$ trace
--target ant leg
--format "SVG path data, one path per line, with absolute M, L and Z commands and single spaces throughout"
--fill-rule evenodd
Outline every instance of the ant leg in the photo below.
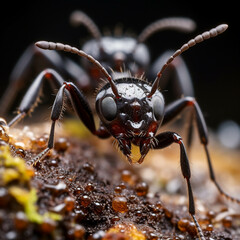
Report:
M 46 51 L 39 48 L 32 44 L 25 51 L 16 64 L 11 73 L 9 81 L 9 84 L 0 100 L 0 115 L 6 114 L 8 110 L 11 106 L 17 95 L 19 91 L 23 89 L 29 81 L 31 79 L 38 73 L 43 70 L 47 68 L 51 68 L 55 69 L 63 76 L 67 78 L 71 79 L 82 89 L 88 89 L 90 85 L 90 80 L 88 76 L 84 70 L 77 64 L 71 60 L 60 56 L 56 51 Z
M 64 82 L 64 86 L 63 87 L 68 91 L 64 93 L 68 93 L 67 97 L 70 99 L 72 107 L 84 124 L 89 130 L 91 133 L 99 137 L 100 138 L 107 138 L 111 136 L 111 134 L 106 130 L 104 126 L 100 123 L 100 128 L 96 129 L 92 111 L 85 97 L 82 93 L 73 83 L 69 82 Z M 57 101 L 57 97 L 55 101 L 56 103 Z
M 174 102 L 166 107 L 164 119 L 162 124 L 165 124 L 170 121 L 186 108 L 189 107 L 193 107 L 195 117 L 200 140 L 204 147 L 205 152 L 206 154 L 208 165 L 210 178 L 217 188 L 221 195 L 222 195 L 228 199 L 239 204 L 240 204 L 240 199 L 237 199 L 225 193 L 218 183 L 215 176 L 212 164 L 211 159 L 207 145 L 208 145 L 208 136 L 207 127 L 201 110 L 198 104 L 194 98 L 190 97 L 185 97 Z
M 161 149 L 166 147 L 172 144 L 172 143 L 176 143 L 179 144 L 180 148 L 180 162 L 182 174 L 185 179 L 186 179 L 188 192 L 189 204 L 189 213 L 191 216 L 193 220 L 197 230 L 199 237 L 201 240 L 205 240 L 205 238 L 202 231 L 200 226 L 195 216 L 195 205 L 190 181 L 191 175 L 190 167 L 188 158 L 182 138 L 176 133 L 172 132 L 163 132 L 156 136 L 157 141 L 156 142 L 156 146 L 155 144 L 154 149 Z
M 33 111 L 35 106 L 37 105 L 44 80 L 51 80 L 57 88 L 61 87 L 64 81 L 62 78 L 55 70 L 51 69 L 47 69 L 43 71 L 35 78 L 35 79 L 24 96 L 22 100 L 18 109 L 18 113 L 8 124 L 9 127 L 14 125 L 17 123 L 27 115 Z
M 106 138 L 110 136 L 110 135 L 106 129 L 102 126 L 101 125 L 97 131 L 95 125 L 95 124 L 92 112 L 88 103 L 83 95 L 73 83 L 68 82 L 64 82 L 62 86 L 60 88 L 55 99 L 52 109 L 51 116 L 52 123 L 50 132 L 49 137 L 47 148 L 45 149 L 33 159 L 34 166 L 37 162 L 38 162 L 42 160 L 54 146 L 54 136 L 55 124 L 57 120 L 61 117 L 62 109 L 63 111 L 64 99 L 64 94 L 66 94 L 68 98 L 69 98 L 74 109 L 74 110 L 85 125 L 92 133 L 100 138 Z

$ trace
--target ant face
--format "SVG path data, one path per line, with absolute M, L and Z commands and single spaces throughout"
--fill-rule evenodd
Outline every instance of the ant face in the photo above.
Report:
M 108 83 L 102 88 L 97 97 L 96 102 L 96 109 L 102 123 L 112 136 L 117 139 L 118 143 L 120 149 L 130 162 L 132 162 L 131 151 L 132 144 L 139 146 L 140 150 L 141 156 L 138 162 L 141 163 L 151 147 L 155 142 L 154 137 L 162 121 L 164 113 L 164 100 L 162 94 L 158 91 L 150 98 L 147 97 L 152 87 L 146 82 L 140 79 L 132 78 L 123 78 L 115 81 L 120 97 L 119 99 L 114 95 Z

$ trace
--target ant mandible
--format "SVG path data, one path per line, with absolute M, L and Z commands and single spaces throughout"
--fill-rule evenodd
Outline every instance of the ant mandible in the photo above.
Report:
M 92 112 L 86 99 L 76 85 L 70 82 L 65 82 L 61 76 L 55 71 L 51 69 L 47 69 L 40 73 L 29 88 L 22 101 L 18 111 L 18 115 L 9 122 L 8 126 L 14 125 L 32 111 L 39 96 L 41 87 L 44 79 L 54 82 L 59 88 L 51 112 L 51 120 L 52 122 L 47 147 L 32 160 L 35 163 L 42 160 L 54 146 L 54 135 L 55 123 L 60 118 L 63 108 L 65 94 L 66 95 L 78 116 L 89 130 L 91 133 L 100 138 L 107 138 L 112 136 L 117 140 L 120 150 L 132 164 L 131 153 L 131 148 L 132 144 L 139 146 L 141 156 L 137 162 L 141 164 L 150 149 L 162 149 L 174 143 L 178 144 L 180 148 L 180 162 L 182 174 L 186 180 L 188 192 L 189 204 L 189 212 L 195 224 L 200 240 L 206 239 L 195 216 L 195 205 L 190 181 L 191 175 L 189 162 L 185 147 L 181 136 L 174 132 L 169 131 L 156 134 L 159 127 L 167 123 L 175 117 L 183 110 L 188 107 L 193 107 L 198 131 L 200 139 L 206 153 L 210 176 L 211 179 L 221 194 L 231 200 L 240 203 L 240 200 L 233 198 L 224 192 L 216 180 L 208 149 L 208 136 L 206 124 L 201 110 L 196 100 L 192 97 L 184 97 L 173 102 L 165 107 L 164 98 L 159 89 L 159 84 L 162 74 L 172 61 L 182 53 L 191 47 L 205 40 L 216 36 L 224 32 L 229 27 L 225 24 L 222 24 L 193 38 L 176 51 L 166 62 L 158 73 L 156 78 L 152 84 L 143 79 L 134 77 L 122 77 L 118 79 L 113 79 L 103 66 L 91 56 L 84 52 L 74 47 L 60 43 L 56 43 L 43 41 L 37 42 L 36 46 L 43 49 L 64 51 L 76 54 L 86 59 L 94 65 L 103 75 L 108 82 L 99 91 L 96 98 L 96 110 L 100 120 L 100 128 L 96 128 Z

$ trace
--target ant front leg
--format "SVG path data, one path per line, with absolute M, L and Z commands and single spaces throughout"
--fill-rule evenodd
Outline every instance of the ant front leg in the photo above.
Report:
M 207 127 L 201 110 L 198 104 L 194 98 L 190 97 L 186 97 L 181 99 L 180 99 L 167 106 L 165 110 L 165 115 L 162 124 L 166 124 L 174 118 L 181 112 L 188 107 L 192 107 L 193 108 L 193 112 L 195 115 L 196 122 L 200 140 L 204 147 L 207 159 L 210 177 L 210 178 L 213 182 L 221 194 L 222 195 L 228 199 L 239 204 L 240 204 L 240 200 L 233 197 L 224 192 L 218 183 L 215 176 L 210 156 L 208 148 L 208 136 Z
M 51 116 L 52 124 L 47 148 L 38 155 L 33 161 L 38 161 L 44 158 L 49 151 L 53 148 L 54 142 L 54 135 L 55 123 L 60 117 L 63 110 L 64 98 L 64 93 L 70 100 L 72 105 L 75 111 L 79 117 L 85 125 L 92 133 L 100 138 L 106 138 L 110 136 L 110 135 L 103 126 L 100 126 L 98 130 L 96 130 L 92 112 L 88 103 L 84 96 L 76 86 L 72 83 L 66 83 L 63 79 L 55 70 L 51 69 L 46 69 L 39 74 L 33 82 L 29 88 L 20 104 L 18 109 L 18 113 L 8 124 L 9 127 L 13 126 L 22 119 L 28 114 L 33 111 L 37 103 L 42 87 L 43 83 L 45 79 L 53 82 L 55 86 L 59 89 L 52 108 Z
M 185 179 L 186 179 L 188 192 L 189 204 L 189 212 L 195 224 L 199 237 L 201 240 L 205 240 L 205 238 L 202 231 L 200 226 L 195 216 L 195 205 L 190 181 L 191 175 L 190 167 L 188 158 L 182 138 L 176 133 L 172 132 L 164 132 L 156 136 L 157 142 L 156 140 L 157 144 L 154 147 L 154 149 L 161 149 L 166 147 L 172 144 L 172 143 L 176 143 L 179 144 L 180 148 L 180 162 L 182 174 Z
M 64 82 L 60 89 L 59 90 L 56 97 L 52 108 L 51 117 L 52 122 L 48 143 L 47 148 L 45 149 L 33 159 L 33 160 L 34 165 L 38 162 L 42 160 L 54 146 L 54 137 L 55 125 L 56 121 L 60 118 L 63 108 L 64 102 L 64 95 L 65 93 L 70 100 L 75 112 L 85 125 L 91 133 L 99 137 L 100 138 L 108 138 L 110 135 L 106 129 L 102 126 L 100 126 L 98 130 L 96 128 L 92 112 L 89 105 L 84 96 L 74 84 L 69 82 Z

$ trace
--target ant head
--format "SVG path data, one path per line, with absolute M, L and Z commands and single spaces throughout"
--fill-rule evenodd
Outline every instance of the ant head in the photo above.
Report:
M 164 113 L 164 100 L 162 94 L 157 90 L 150 99 L 148 96 L 151 90 L 151 85 L 143 80 L 129 77 L 130 78 L 123 78 L 114 80 L 120 96 L 119 99 L 115 96 L 109 84 L 106 84 L 99 92 L 96 99 L 96 110 L 102 123 L 104 126 L 118 142 L 118 145 L 120 149 L 130 162 L 132 161 L 131 151 L 132 147 L 132 143 L 140 147 L 141 156 L 138 162 L 142 162 L 149 149 L 154 145 L 155 141 L 154 137 L 163 119 Z

